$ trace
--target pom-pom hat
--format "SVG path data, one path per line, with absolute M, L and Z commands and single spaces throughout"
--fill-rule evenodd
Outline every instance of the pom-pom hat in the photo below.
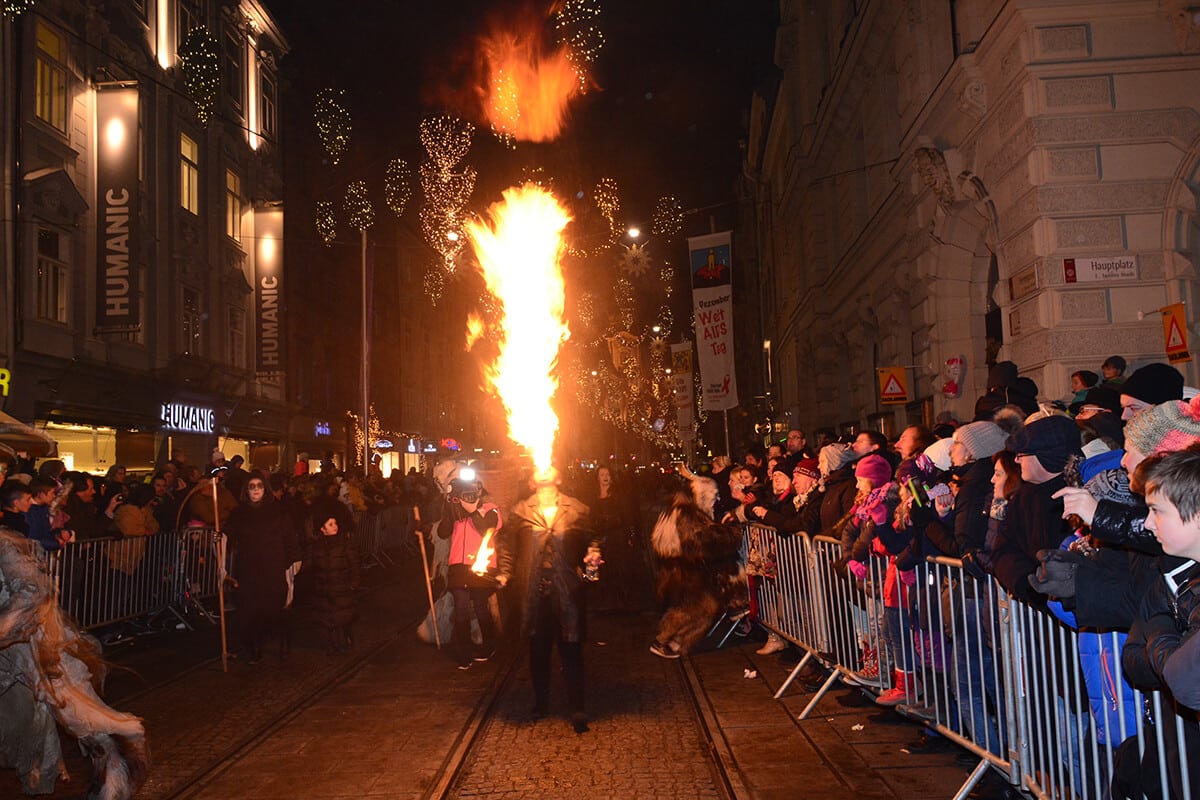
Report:
M 1188 402 L 1173 400 L 1149 408 L 1127 423 L 1125 430 L 1126 447 L 1135 449 L 1145 457 L 1157 453 L 1181 450 L 1200 440 L 1200 396 Z

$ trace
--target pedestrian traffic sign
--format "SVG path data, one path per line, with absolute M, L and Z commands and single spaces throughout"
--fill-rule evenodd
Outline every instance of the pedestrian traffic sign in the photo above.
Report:
M 892 366 L 877 369 L 880 391 L 880 399 L 883 404 L 899 404 L 908 402 L 908 395 L 906 383 L 906 368 L 901 366 Z
M 1169 363 L 1182 363 L 1191 361 L 1187 338 L 1186 316 L 1185 305 L 1181 303 L 1177 303 L 1161 308 L 1165 343 L 1165 351 Z

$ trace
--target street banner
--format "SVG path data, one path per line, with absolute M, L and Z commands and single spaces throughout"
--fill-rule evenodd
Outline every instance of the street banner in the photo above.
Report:
M 283 296 L 283 213 L 281 208 L 273 207 L 255 211 L 254 220 L 256 241 L 254 294 L 255 298 L 255 373 L 263 377 L 276 375 L 284 371 L 283 352 L 283 314 L 281 300 Z
M 136 84 L 98 85 L 96 91 L 97 152 L 96 157 L 97 248 L 96 253 L 96 328 L 101 331 L 136 331 L 140 325 L 140 301 L 138 284 L 139 220 L 138 154 L 139 150 L 138 108 L 139 96 Z
M 1190 355 L 1188 343 L 1185 305 L 1182 302 L 1166 306 L 1161 309 L 1166 353 L 1168 362 L 1173 364 L 1190 362 L 1192 359 Z
M 880 399 L 883 404 L 902 404 L 908 402 L 908 394 L 906 382 L 906 368 L 902 366 L 890 366 L 877 369 L 880 394 Z
M 699 370 L 705 411 L 720 411 L 735 408 L 738 404 L 734 359 L 731 270 L 731 234 L 727 231 L 688 239 Z
M 693 361 L 692 342 L 686 341 L 671 346 L 671 366 L 672 400 L 677 416 L 677 424 L 681 441 L 688 442 L 694 438 L 694 420 Z

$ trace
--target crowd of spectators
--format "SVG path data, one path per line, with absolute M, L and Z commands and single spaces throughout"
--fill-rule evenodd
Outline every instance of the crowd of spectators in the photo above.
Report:
M 913 672 L 919 653 L 950 670 L 973 707 L 962 709 L 967 733 L 994 750 L 1005 722 L 1003 700 L 993 681 L 994 640 L 979 630 L 959 629 L 955 642 L 930 629 L 915 590 L 929 556 L 959 558 L 967 572 L 982 579 L 991 574 L 1011 596 L 1054 613 L 1080 632 L 1120 631 L 1119 647 L 1081 647 L 1080 676 L 1066 676 L 1065 685 L 1085 684 L 1088 708 L 1062 707 L 1073 723 L 1095 725 L 1119 749 L 1111 778 L 1115 797 L 1139 797 L 1154 790 L 1160 777 L 1156 751 L 1139 757 L 1132 727 L 1122 730 L 1095 714 L 1124 690 L 1105 678 L 1120 674 L 1137 690 L 1164 690 L 1170 698 L 1156 724 L 1173 726 L 1176 714 L 1189 720 L 1181 739 L 1167 726 L 1166 758 L 1173 797 L 1181 789 L 1180 761 L 1200 751 L 1200 728 L 1195 724 L 1200 670 L 1195 654 L 1200 636 L 1199 566 L 1193 558 L 1200 550 L 1200 404 L 1178 370 L 1164 362 L 1143 365 L 1125 377 L 1126 361 L 1113 355 L 1097 374 L 1083 369 L 1072 376 L 1073 395 L 1055 403 L 1039 399 L 1038 388 L 1009 361 L 996 364 L 968 422 L 940 419 L 938 429 L 909 425 L 893 443 L 877 431 L 864 430 L 847 441 L 822 441 L 814 453 L 800 429 L 765 451 L 750 447 L 739 464 L 717 456 L 709 473 L 720 482 L 717 520 L 770 524 L 785 536 L 801 531 L 840 540 L 843 553 L 833 568 L 849 583 L 868 581 L 870 558 L 886 559 L 881 601 L 852 610 L 863 640 L 858 681 L 888 687 L 876 701 L 889 706 L 913 701 L 919 691 Z M 965 618 L 986 621 L 997 613 L 982 596 L 967 595 Z M 786 643 L 771 635 L 760 653 L 786 650 Z M 1200 790 L 1200 770 L 1191 770 L 1191 792 Z M 889 681 L 879 673 L 887 664 L 895 670 Z M 881 642 L 882 653 L 869 652 L 871 642 Z

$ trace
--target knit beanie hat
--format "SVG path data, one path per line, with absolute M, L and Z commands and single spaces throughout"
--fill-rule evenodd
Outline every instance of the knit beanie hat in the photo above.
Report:
M 1021 430 L 1009 437 L 1007 449 L 1017 454 L 1035 456 L 1047 472 L 1056 473 L 1062 472 L 1070 456 L 1081 454 L 1079 429 L 1073 419 L 1063 415 L 1051 415 L 1029 423 Z
M 896 482 L 903 484 L 914 478 L 918 483 L 928 483 L 933 481 L 937 474 L 937 468 L 930 458 L 923 453 L 916 456 L 902 460 L 896 471 Z
M 870 481 L 875 488 L 881 487 L 892 479 L 892 469 L 890 463 L 883 457 L 875 454 L 871 454 L 864 457 L 857 462 L 855 469 L 855 478 L 864 478 Z
M 814 479 L 820 479 L 820 469 L 818 460 L 814 458 L 807 458 L 799 460 L 793 470 L 793 475 L 797 474 L 801 474 Z
M 934 464 L 938 470 L 944 472 L 950 469 L 951 465 L 950 449 L 954 442 L 953 438 L 944 438 L 936 441 L 925 449 L 924 453 Z
M 972 461 L 989 458 L 997 452 L 1004 449 L 1007 436 L 999 426 L 989 421 L 976 421 L 960 427 L 955 431 L 954 441 L 963 445 L 967 450 Z
M 819 469 L 823 476 L 827 476 L 853 461 L 856 456 L 849 445 L 842 443 L 833 443 L 821 448 L 818 454 Z
M 1125 443 L 1146 457 L 1157 453 L 1181 450 L 1200 439 L 1200 397 L 1188 402 L 1174 400 L 1151 407 L 1126 423 L 1125 432 Z
M 1128 395 L 1149 404 L 1157 405 L 1169 401 L 1182 399 L 1184 380 L 1178 370 L 1167 364 L 1159 362 L 1146 365 L 1134 371 L 1120 387 L 1120 394 Z

